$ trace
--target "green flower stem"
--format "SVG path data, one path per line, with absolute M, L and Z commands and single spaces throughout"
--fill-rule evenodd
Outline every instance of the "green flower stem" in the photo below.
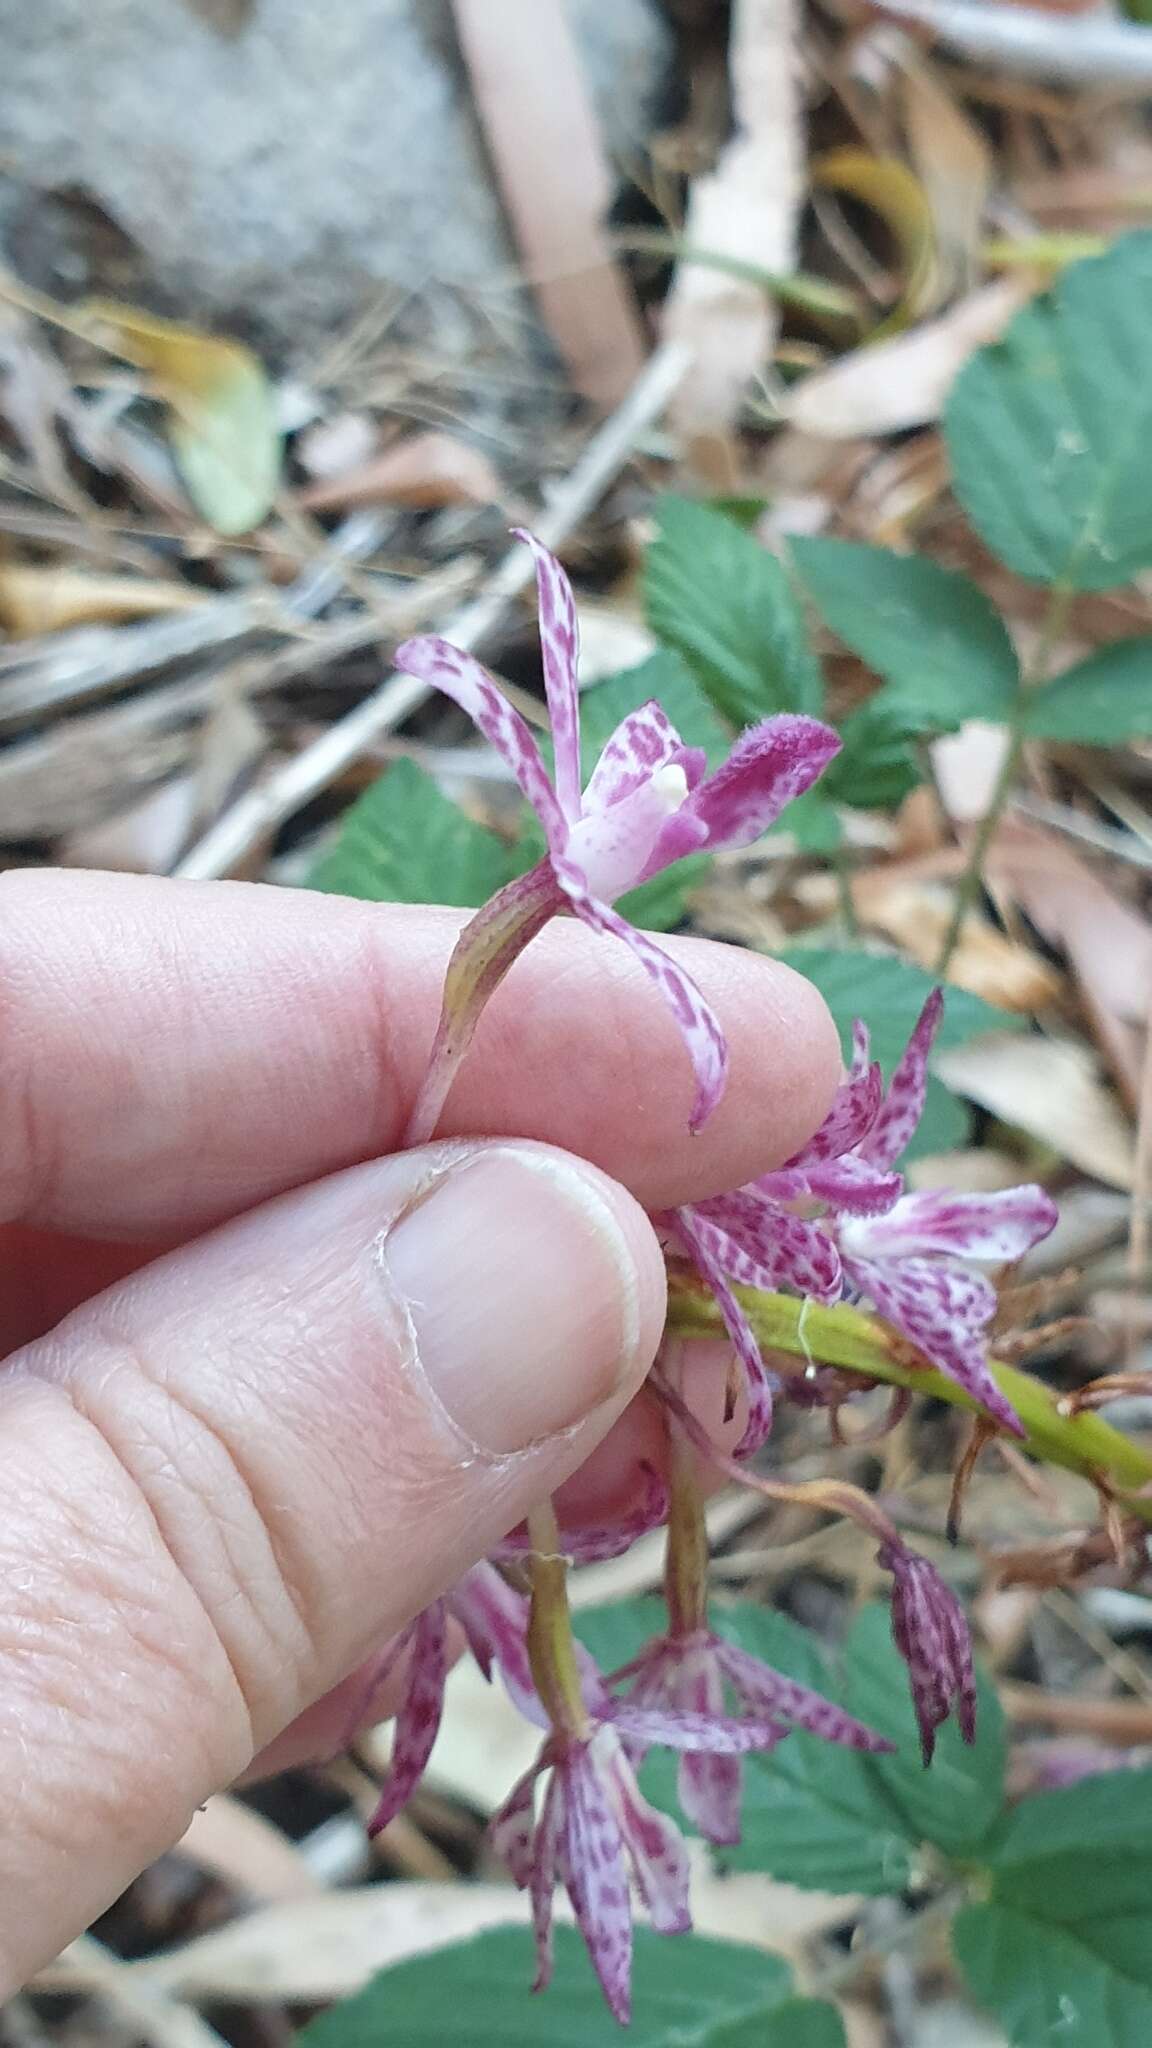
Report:
M 1061 579 L 1052 586 L 1042 629 L 1034 656 L 1026 672 L 1018 682 L 1008 725 L 1009 743 L 986 811 L 973 840 L 957 889 L 949 924 L 935 972 L 944 979 L 956 949 L 967 914 L 981 886 L 985 858 L 1018 771 L 1026 737 L 1026 723 L 1030 688 L 1047 680 L 1053 653 L 1064 631 L 1076 587 L 1077 570 L 1084 543 L 1080 541 Z
M 738 1286 L 735 1290 L 763 1349 L 797 1358 L 797 1373 L 813 1363 L 830 1365 L 866 1378 L 939 1398 L 974 1414 L 985 1412 L 962 1388 L 930 1366 L 914 1363 L 905 1340 L 871 1314 L 851 1306 L 825 1306 Z M 1037 1458 L 1134 1496 L 1147 1487 L 1150 1497 L 1126 1499 L 1123 1505 L 1152 1525 L 1152 1456 L 1094 1413 L 1062 1414 L 1058 1397 L 1035 1377 L 994 1359 L 989 1362 L 994 1379 L 1019 1416 L 1027 1432 L 1023 1448 Z M 684 1279 L 671 1277 L 667 1328 L 677 1336 L 715 1336 L 723 1327 L 712 1297 Z

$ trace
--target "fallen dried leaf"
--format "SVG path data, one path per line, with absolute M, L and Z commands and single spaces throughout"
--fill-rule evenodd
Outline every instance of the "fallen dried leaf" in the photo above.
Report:
M 936 420 L 955 375 L 976 349 L 998 338 L 1016 311 L 1032 293 L 1030 282 L 1014 276 L 979 289 L 937 318 L 888 341 L 854 350 L 826 369 L 816 371 L 793 390 L 781 411 L 790 424 L 818 437 L 838 439 L 900 431 Z
M 1114 1095 L 1103 1085 L 1097 1060 L 1087 1047 L 1070 1040 L 1011 1034 L 994 1034 L 939 1054 L 935 1069 L 946 1084 L 1008 1123 L 1025 1131 L 1087 1173 L 1115 1188 L 1127 1190 L 1132 1186 L 1135 1162 L 1133 1132 Z
M 493 465 L 479 450 L 444 433 L 430 431 L 405 438 L 359 466 L 324 478 L 297 492 L 297 503 L 314 513 L 379 503 L 407 505 L 423 509 L 448 505 L 500 503 L 504 491 Z
M 198 510 L 219 533 L 228 536 L 245 533 L 263 521 L 273 502 L 280 478 L 281 442 L 271 388 L 259 359 L 245 345 L 144 313 L 137 308 L 112 301 L 89 300 L 78 309 L 79 318 L 96 342 L 144 369 L 153 380 L 155 392 L 169 405 L 171 441 L 188 490 Z
M 883 219 L 899 252 L 903 274 L 900 301 L 873 332 L 870 341 L 904 330 L 914 319 L 934 309 L 941 297 L 933 215 L 923 185 L 899 158 L 878 156 L 862 149 L 842 148 L 818 157 L 812 165 L 813 185 L 844 193 L 864 203 Z
M 91 573 L 65 566 L 46 566 L 10 563 L 0 566 L 0 623 L 15 637 L 26 638 L 82 624 L 116 622 L 200 608 L 208 601 L 208 594 L 185 584 L 125 575 Z

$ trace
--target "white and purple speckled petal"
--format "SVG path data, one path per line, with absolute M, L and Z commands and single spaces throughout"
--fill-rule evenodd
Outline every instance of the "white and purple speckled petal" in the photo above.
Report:
M 520 1712 L 536 1726 L 547 1727 L 548 1721 L 533 1681 L 527 1647 L 528 1599 L 509 1585 L 491 1563 L 483 1563 L 473 1568 L 450 1594 L 449 1603 L 471 1640 L 474 1636 L 484 1642 L 487 1662 L 495 1664 L 512 1701 Z
M 757 1715 L 783 1721 L 788 1726 L 800 1728 L 827 1742 L 871 1753 L 892 1751 L 893 1745 L 829 1699 L 776 1671 L 740 1647 L 723 1640 L 717 1642 L 717 1660 L 743 1702 Z
M 830 1209 L 852 1216 L 874 1216 L 886 1214 L 899 1199 L 904 1185 L 902 1176 L 872 1165 L 852 1152 L 843 1157 L 815 1163 L 810 1167 L 797 1170 L 804 1180 L 803 1194 L 826 1203 Z
M 938 987 L 928 996 L 908 1044 L 894 1071 L 881 1107 L 871 1129 L 859 1144 L 860 1155 L 874 1165 L 890 1168 L 908 1145 L 920 1121 L 926 1093 L 928 1057 L 943 1013 L 944 993 Z
M 446 1625 L 443 1601 L 437 1601 L 420 1615 L 411 1629 L 409 1645 L 409 1669 L 404 1701 L 396 1717 L 390 1771 L 367 1829 L 371 1836 L 379 1832 L 400 1812 L 417 1786 L 427 1764 L 441 1720 L 447 1671 Z
M 561 1848 L 566 1820 L 565 1804 L 566 1788 L 558 1771 L 554 1770 L 544 1795 L 540 1818 L 533 1843 L 532 1864 L 529 1880 L 537 1965 L 533 1991 L 538 1992 L 547 1988 L 553 1972 L 553 1918 L 554 1892 L 557 1876 L 561 1874 Z
M 639 1791 L 631 1765 L 619 1746 L 603 1752 L 600 1767 L 611 1782 L 613 1802 L 639 1893 L 657 1932 L 670 1935 L 686 1932 L 692 1927 L 689 1905 L 690 1868 L 686 1844 L 675 1822 L 652 1806 Z
M 409 639 L 396 652 L 395 667 L 444 692 L 463 709 L 507 762 L 522 792 L 540 820 L 551 852 L 561 851 L 567 840 L 568 825 L 535 740 L 528 726 L 479 662 L 437 635 Z
M 700 780 L 699 750 L 685 748 L 682 739 L 657 700 L 652 698 L 627 715 L 610 735 L 591 774 L 583 796 L 582 809 L 584 816 L 598 813 L 628 797 L 651 780 L 652 776 L 665 765 L 690 763 L 696 781 Z M 685 782 L 694 787 L 685 771 Z
M 573 1905 L 575 1917 L 611 2011 L 621 2024 L 628 2024 L 631 2006 L 632 1914 L 621 1827 L 611 1790 L 602 1772 L 598 1750 L 615 1743 L 610 1731 L 601 1730 L 588 1745 L 580 1745 L 556 1767 L 563 1780 L 564 1815 L 559 1834 L 557 1864 Z
M 812 1138 L 785 1163 L 785 1168 L 805 1168 L 817 1162 L 841 1157 L 858 1145 L 874 1125 L 883 1097 L 883 1083 L 880 1065 L 868 1059 L 868 1034 L 865 1026 L 854 1025 L 854 1058 L 848 1077 L 839 1086 L 828 1113 Z
M 739 848 L 753 843 L 775 823 L 786 804 L 807 791 L 842 745 L 833 729 L 807 717 L 783 713 L 750 729 L 737 740 L 726 761 L 691 794 L 686 807 L 705 826 L 709 848 Z
M 696 1095 L 689 1118 L 690 1130 L 697 1132 L 717 1105 L 724 1091 L 728 1068 L 728 1047 L 721 1025 L 695 983 L 659 944 L 627 923 L 609 907 L 584 893 L 577 878 L 567 876 L 562 864 L 557 864 L 557 875 L 576 915 L 594 930 L 618 938 L 629 946 L 669 1007 L 686 1044 L 696 1077 Z
M 512 530 L 529 547 L 533 555 L 537 582 L 542 663 L 555 759 L 555 788 L 560 809 L 570 826 L 582 815 L 578 669 L 579 643 L 576 608 L 570 582 L 556 557 L 524 529 Z
M 537 1860 L 534 1852 L 535 1822 L 535 1786 L 543 1766 L 539 1760 L 518 1779 L 489 1823 L 489 1840 L 497 1856 L 507 1865 L 518 1888 L 527 1889 L 532 1880 Z
M 936 1730 L 955 1707 L 963 1740 L 972 1744 L 976 1731 L 977 1698 L 970 1633 L 961 1604 L 929 1560 L 896 1541 L 882 1544 L 877 1560 L 894 1575 L 891 1615 L 893 1639 L 908 1668 L 925 1766 L 932 1760 Z
M 713 1255 L 721 1260 L 731 1280 L 772 1291 L 785 1286 L 826 1304 L 838 1300 L 842 1282 L 840 1256 L 834 1238 L 819 1222 L 796 1216 L 765 1195 L 762 1182 L 697 1204 L 694 1212 L 722 1236 L 713 1241 Z
M 678 1801 L 686 1817 L 702 1836 L 717 1846 L 734 1846 L 741 1838 L 742 1761 L 736 1756 L 696 1751 L 682 1751 L 677 1776 Z M 677 1667 L 671 1690 L 671 1703 L 715 1719 L 725 1715 L 725 1678 L 716 1654 L 717 1642 L 708 1634 L 682 1644 L 668 1643 Z
M 767 1719 L 711 1714 L 663 1706 L 636 1706 L 631 1698 L 611 1703 L 611 1720 L 621 1736 L 647 1747 L 658 1745 L 681 1751 L 700 1751 L 712 1754 L 737 1756 L 757 1751 L 773 1749 L 782 1738 L 781 1726 Z
M 985 1332 L 996 1308 L 996 1293 L 983 1277 L 960 1268 L 912 1258 L 896 1262 L 866 1260 L 845 1256 L 845 1271 L 855 1286 L 933 1365 L 962 1388 L 1004 1428 L 1018 1437 L 1027 1434 L 1011 1406 L 998 1388 L 988 1367 Z
M 609 904 L 676 859 L 699 848 L 701 830 L 682 809 L 685 786 L 683 771 L 675 765 L 666 765 L 608 807 L 587 812 L 571 829 L 565 852 L 565 866 L 580 874 L 586 893 Z
M 924 1191 L 904 1196 L 886 1214 L 872 1222 L 853 1223 L 844 1233 L 845 1247 L 871 1258 L 896 1258 L 935 1253 L 1000 1263 L 1017 1259 L 1052 1231 L 1059 1213 L 1047 1192 L 1033 1183 L 985 1194 Z

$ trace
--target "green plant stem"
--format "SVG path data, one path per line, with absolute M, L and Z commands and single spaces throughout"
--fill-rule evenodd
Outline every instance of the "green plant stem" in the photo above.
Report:
M 981 885 L 985 859 L 1019 768 L 1026 736 L 1026 715 L 1029 689 L 1047 679 L 1052 652 L 1064 629 L 1075 590 L 1075 555 L 1060 581 L 1052 586 L 1040 637 L 1032 661 L 1018 682 L 1009 723 L 1009 743 L 985 814 L 977 830 L 958 883 L 951 916 L 935 972 L 942 980 L 946 975 L 961 935 L 964 921 Z
M 974 1414 L 984 1411 L 960 1386 L 927 1364 L 916 1363 L 906 1342 L 869 1312 L 845 1305 L 830 1307 L 738 1286 L 735 1290 L 763 1349 L 785 1355 L 777 1360 L 780 1371 L 787 1371 L 787 1357 L 795 1357 L 798 1375 L 813 1361 L 940 1399 Z M 1021 1447 L 1038 1459 L 1133 1496 L 1148 1488 L 1148 1498 L 1127 1498 L 1122 1505 L 1152 1525 L 1152 1456 L 1094 1413 L 1064 1414 L 1058 1397 L 1039 1380 L 994 1358 L 988 1362 L 995 1381 L 1020 1418 L 1027 1434 Z M 672 1275 L 667 1328 L 678 1336 L 715 1336 L 723 1327 L 713 1298 L 691 1282 Z
M 832 857 L 837 884 L 841 917 L 846 935 L 851 939 L 859 936 L 860 928 L 851 887 L 851 870 L 842 845 L 837 845 Z

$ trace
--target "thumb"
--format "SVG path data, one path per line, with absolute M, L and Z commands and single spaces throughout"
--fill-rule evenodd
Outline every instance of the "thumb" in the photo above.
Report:
M 0 1995 L 89 1922 L 143 1866 L 180 1836 L 197 1804 L 244 1769 L 254 1753 L 468 1567 L 582 1462 L 636 1389 L 660 1340 L 664 1267 L 650 1225 L 631 1197 L 593 1168 L 545 1145 L 492 1142 L 438 1146 L 355 1168 L 257 1210 L 110 1289 L 10 1361 L 0 1382 L 0 1584 L 0 1778 L 7 1788 L 0 1848 Z

